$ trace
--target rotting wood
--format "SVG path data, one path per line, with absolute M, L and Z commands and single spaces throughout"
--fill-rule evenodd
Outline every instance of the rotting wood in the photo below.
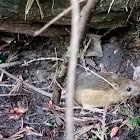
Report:
M 27 34 L 25 35 L 33 36 L 34 32 L 35 31 L 41 28 L 44 24 L 42 23 L 32 23 L 28 21 L 11 21 L 3 20 L 5 21 L 0 20 L 1 24 L 0 25 L 0 31 L 14 33 Z M 66 26 L 57 25 L 53 26 L 50 27 L 39 36 L 46 36 L 50 37 L 59 36 L 66 36 L 70 34 L 71 33 L 67 31 L 70 29 L 70 26 Z
M 42 0 L 40 0 L 40 5 L 45 16 L 42 20 L 40 17 L 40 12 L 38 6 L 36 2 L 34 2 L 27 16 L 27 20 L 26 21 L 24 20 L 25 10 L 26 1 L 12 0 L 14 1 L 5 0 L 1 0 L 0 7 L 0 16 L 1 14 L 0 20 L 1 24 L 0 25 L 0 31 L 25 34 L 30 35 L 32 36 L 34 31 L 39 29 L 46 23 L 55 17 L 65 9 L 69 7 L 70 6 L 69 1 L 70 0 L 59 1 L 55 1 L 55 5 L 51 0 L 46 1 Z M 130 14 L 131 9 L 134 4 L 134 0 L 115 0 L 111 6 L 111 8 L 110 5 L 112 1 L 113 0 L 103 0 L 97 8 L 94 15 L 92 15 L 92 19 L 90 24 L 89 26 L 96 29 L 109 29 L 113 28 L 114 29 L 116 28 L 125 26 L 125 23 L 127 19 Z M 57 27 L 50 27 L 46 30 L 47 31 L 41 35 L 46 36 L 56 36 L 57 34 L 62 35 L 70 34 L 61 26 L 63 28 Z M 69 13 L 54 23 L 56 25 L 66 25 L 64 26 L 70 25 L 71 21 L 71 14 Z M 139 23 L 138 19 L 139 19 L 138 15 L 139 11 L 140 0 L 137 0 L 137 3 L 136 3 L 131 16 L 132 20 L 138 23 Z M 81 9 L 84 5 L 84 3 L 81 3 Z M 107 12 L 110 7 L 110 11 L 109 13 Z M 31 23 L 36 23 L 36 26 L 35 24 Z

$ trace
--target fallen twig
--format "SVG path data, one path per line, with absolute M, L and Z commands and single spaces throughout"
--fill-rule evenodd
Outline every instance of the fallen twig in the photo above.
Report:
M 14 134 L 8 138 L 3 138 L 3 140 L 14 140 L 22 138 L 24 136 L 23 133 L 26 132 L 33 131 L 33 128 L 29 127 L 25 128 L 24 128 L 18 132 Z
M 107 108 L 105 108 L 103 113 L 101 123 L 102 121 L 101 130 L 101 135 L 100 133 L 101 137 L 101 140 L 104 140 L 105 138 L 107 128 L 106 125 L 106 118 Z
M 80 139 L 80 136 L 84 134 L 93 128 L 94 128 L 94 125 L 88 125 L 90 126 L 85 126 L 79 129 L 78 130 L 75 134 L 75 140 Z
M 90 131 L 92 132 L 101 140 L 102 139 L 98 132 L 93 130 Z
M 0 87 L 12 87 L 16 85 L 3 84 L 0 84 Z
M 137 0 L 135 0 L 132 7 L 130 12 L 125 23 L 126 25 L 128 21 L 131 16 L 134 9 L 134 7 L 137 3 Z
M 19 77 L 19 80 L 14 83 L 15 86 L 13 87 L 9 93 L 10 94 L 16 94 L 17 92 L 17 94 L 21 92 L 23 83 L 22 84 L 23 80 L 23 79 L 21 75 L 17 76 Z
M 9 96 L 7 97 L 12 96 L 22 96 L 26 94 L 0 94 L 0 97 L 2 97 Z
M 61 61 L 65 61 L 63 59 L 54 57 L 49 57 L 45 58 L 41 57 L 43 58 L 34 59 L 27 62 L 25 61 L 23 65 L 22 63 L 22 66 L 26 66 L 31 63 L 37 61 L 50 60 L 55 61 L 59 61 L 57 60 Z
M 92 108 L 92 110 L 87 108 L 84 110 L 92 111 L 93 113 L 97 112 L 98 113 L 103 113 L 104 111 L 104 109 L 94 108 Z M 54 105 L 57 111 L 58 110 L 66 110 L 68 108 L 64 107 L 63 108 L 55 105 Z M 73 109 L 83 109 L 83 107 L 79 106 L 74 106 Z
M 42 94 L 50 98 L 52 97 L 52 94 L 50 93 L 37 88 L 36 87 L 29 84 L 23 81 L 23 85 L 24 85 L 28 88 L 33 90 L 38 93 Z M 9 73 L 1 68 L 0 67 L 0 71 L 1 71 L 13 79 L 17 81 L 21 80 L 20 79 Z M 65 96 L 62 96 L 62 98 L 65 98 Z
M 3 71 L 0 76 L 0 83 L 2 81 L 3 77 Z
M 18 61 L 14 61 L 16 62 L 4 63 L 0 64 L 0 68 L 4 68 L 13 66 L 18 65 L 20 65 L 22 63 Z

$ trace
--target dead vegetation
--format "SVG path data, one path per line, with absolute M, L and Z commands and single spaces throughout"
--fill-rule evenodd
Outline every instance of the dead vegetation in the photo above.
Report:
M 91 34 L 86 34 L 86 25 L 82 26 L 81 36 L 76 39 L 77 33 L 73 39 L 80 40 L 83 47 L 79 48 L 78 55 L 74 49 L 75 53 L 68 65 L 71 50 L 70 46 L 70 36 L 62 36 L 59 34 L 54 37 L 46 37 L 36 36 L 47 28 L 66 13 L 74 7 L 71 6 L 51 21 L 38 31 L 34 33 L 34 37 L 19 34 L 5 33 L 0 33 L 0 139 L 6 140 L 23 139 L 57 139 L 55 140 L 64 139 L 81 139 L 98 140 L 113 139 L 111 140 L 119 139 L 123 140 L 128 139 L 140 139 L 140 113 L 139 115 L 140 107 L 140 100 L 139 96 L 131 96 L 126 100 L 108 107 L 84 109 L 80 106 L 72 107 L 72 102 L 68 103 L 69 109 L 67 107 L 65 101 L 69 94 L 72 101 L 72 93 L 74 89 L 69 92 L 69 87 L 74 85 L 74 79 L 71 80 L 71 73 L 75 70 L 76 75 L 89 72 L 99 75 L 100 72 L 112 72 L 119 73 L 129 79 L 134 80 L 139 84 L 139 67 L 140 63 L 139 46 L 139 26 L 135 25 L 135 27 L 130 25 L 127 27 L 114 30 L 93 30 Z M 25 13 L 26 17 L 33 3 L 34 2 L 28 0 Z M 42 19 L 44 15 L 39 2 L 40 1 L 36 0 Z M 74 63 L 75 65 L 67 77 L 67 67 L 70 68 Z M 96 1 L 97 3 L 92 3 L 92 4 L 88 12 L 90 12 L 93 8 L 100 1 Z M 78 58 L 77 64 L 73 62 L 73 57 Z M 111 1 L 108 11 L 110 11 L 114 1 Z M 68 80 L 72 82 L 71 85 L 67 86 Z M 93 0 L 89 0 L 86 6 Z M 68 125 L 72 124 L 73 121 L 73 127 Z M 73 26 L 73 35 L 75 30 Z M 74 112 L 69 114 L 70 110 Z M 82 16 L 80 20 L 84 20 Z M 81 41 L 84 37 L 84 42 Z M 111 82 L 107 81 L 112 86 Z M 72 137 L 72 130 L 74 134 Z M 75 47 L 73 42 L 73 47 Z

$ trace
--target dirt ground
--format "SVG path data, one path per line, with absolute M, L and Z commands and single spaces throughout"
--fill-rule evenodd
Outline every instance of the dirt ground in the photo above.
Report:
M 30 89 L 22 83 L 24 81 L 42 90 L 50 93 L 54 93 L 54 83 L 56 83 L 56 77 L 60 71 L 60 67 L 64 61 L 68 58 L 69 54 L 70 37 L 63 37 L 59 36 L 48 38 L 50 37 L 32 37 L 20 35 L 4 33 L 0 33 L 0 62 L 1 60 L 0 68 L 2 68 L 21 80 L 17 81 L 7 75 L 1 73 L 0 80 L 0 139 L 9 140 L 9 139 L 38 140 L 59 140 L 65 139 L 65 102 L 61 100 L 61 107 L 56 106 L 51 108 L 50 98 L 34 91 Z M 86 111 L 82 114 L 80 109 L 74 109 L 74 125 L 75 139 L 84 140 L 96 140 L 103 137 L 106 139 L 110 139 L 111 130 L 115 127 L 119 129 L 117 135 L 111 140 L 139 140 L 140 138 L 140 96 L 131 96 L 125 101 L 116 105 L 113 105 L 108 108 L 98 109 L 94 112 Z M 94 56 L 85 56 L 85 66 L 96 72 L 100 72 L 103 66 L 107 72 L 111 72 L 120 73 L 124 76 L 132 80 L 134 77 L 134 68 L 128 63 L 131 61 L 135 67 L 140 66 L 140 40 L 139 35 L 136 29 L 128 27 L 129 28 L 122 28 L 114 30 L 105 36 L 101 36 L 101 44 L 103 56 L 102 57 Z M 80 48 L 78 56 L 78 64 L 83 65 L 83 61 L 79 54 L 82 54 L 83 48 Z M 85 71 L 85 69 L 77 66 L 77 75 Z M 66 81 L 65 79 L 62 89 L 66 87 Z M 10 66 L 14 61 L 17 65 Z M 9 64 L 6 66 L 2 64 Z

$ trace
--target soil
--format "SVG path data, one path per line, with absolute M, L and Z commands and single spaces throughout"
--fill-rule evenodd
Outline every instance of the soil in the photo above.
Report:
M 15 83 L 17 82 L 4 74 L 4 75 L 0 84 L 18 85 L 14 91 L 14 87 L 8 86 L 0 86 L 0 93 L 4 97 L 0 97 L 0 139 L 7 139 L 5 138 L 30 140 L 55 139 L 57 140 L 65 138 L 65 111 L 60 107 L 55 106 L 54 108 L 50 108 L 50 98 L 34 91 L 30 90 L 21 83 Z M 53 93 L 54 89 L 53 90 L 56 77 L 60 71 L 60 67 L 64 61 L 60 60 L 52 60 L 51 58 L 59 58 L 64 60 L 68 58 L 69 52 L 70 36 L 64 37 L 59 36 L 48 38 L 50 37 L 32 37 L 21 35 L 2 33 L 0 35 L 0 60 L 4 63 L 11 63 L 17 61 L 21 63 L 14 66 L 8 67 L 4 69 L 13 75 L 34 86 L 47 92 Z M 98 139 L 97 136 L 102 136 L 100 131 L 105 131 L 105 139 L 110 139 L 110 131 L 116 126 L 120 127 L 117 136 L 111 139 L 129 140 L 140 139 L 140 122 L 139 118 L 140 106 L 140 96 L 135 97 L 131 97 L 126 101 L 117 105 L 112 105 L 102 113 L 98 112 L 91 113 L 88 111 L 82 113 L 77 109 L 74 113 L 75 118 L 80 118 L 74 120 L 75 128 L 75 139 L 87 139 L 94 140 Z M 86 57 L 90 62 L 85 65 L 94 71 L 100 72 L 102 66 L 109 72 L 119 73 L 132 80 L 134 71 L 132 67 L 128 64 L 128 60 L 131 60 L 135 66 L 139 66 L 140 60 L 139 45 L 134 46 L 134 39 L 139 38 L 136 30 L 129 27 L 114 30 L 104 37 L 101 38 L 101 44 L 103 52 L 103 57 L 94 57 L 96 56 Z M 27 110 L 23 113 L 18 113 L 13 109 L 16 107 L 22 107 Z M 77 74 L 84 72 L 83 68 L 77 66 Z M 82 60 L 79 56 L 77 63 L 82 65 Z M 9 94 L 19 94 L 14 96 L 4 96 Z M 42 58 L 49 58 L 48 60 L 37 60 Z M 66 85 L 66 81 L 63 82 L 63 89 Z M 65 106 L 65 102 L 61 102 L 61 106 Z M 7 42 L 8 38 L 12 40 L 8 44 Z M 33 62 L 26 64 L 33 59 Z M 5 44 L 5 47 L 1 47 Z

